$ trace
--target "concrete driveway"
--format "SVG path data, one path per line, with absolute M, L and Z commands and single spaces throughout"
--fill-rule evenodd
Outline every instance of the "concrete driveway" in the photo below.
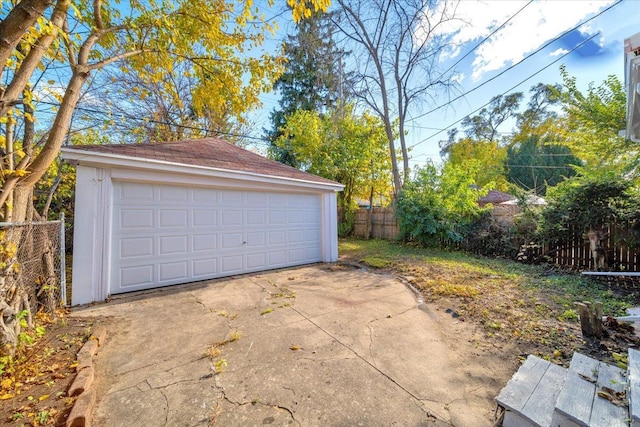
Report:
M 108 329 L 108 340 L 97 355 L 97 405 L 93 415 L 93 426 L 240 426 L 265 425 L 334 426 L 417 426 L 428 425 L 481 426 L 493 424 L 494 398 L 503 383 L 495 378 L 506 375 L 505 369 L 489 366 L 490 354 L 474 348 L 465 325 L 447 314 L 421 304 L 407 286 L 393 277 L 338 265 L 317 265 L 212 281 L 115 298 L 107 303 L 76 310 L 75 316 L 93 316 Z

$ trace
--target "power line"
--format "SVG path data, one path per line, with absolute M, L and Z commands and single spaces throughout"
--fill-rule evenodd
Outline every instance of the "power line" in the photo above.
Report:
M 538 53 L 556 41 L 587 23 L 600 16 L 614 7 L 620 4 L 624 0 L 618 0 L 617 2 L 588 19 L 580 23 L 544 44 L 540 47 L 516 63 L 508 67 L 496 75 L 449 101 L 426 112 L 414 117 L 410 118 L 409 121 L 413 121 L 439 110 L 447 106 L 473 92 L 496 79 Z
M 499 96 L 504 95 L 513 90 L 536 75 L 540 73 L 561 60 L 590 41 L 601 34 L 598 32 L 585 40 L 544 67 L 535 72 L 512 87 L 503 92 Z M 477 112 L 491 103 L 491 101 L 489 101 L 463 117 L 455 121 L 441 130 L 435 133 L 413 145 L 409 147 L 409 149 L 413 148 L 425 142 L 448 129 L 452 127 L 463 120 L 470 115 Z
M 110 116 L 123 119 L 129 119 L 141 122 L 158 124 L 177 127 L 190 130 L 194 130 L 219 135 L 230 136 L 234 137 L 254 140 L 266 143 L 271 142 L 267 138 L 248 135 L 243 135 L 234 133 L 208 129 L 200 127 L 186 125 L 151 119 L 147 119 L 124 113 L 115 113 L 88 108 L 87 107 L 77 106 L 76 110 L 104 116 Z M 39 103 L 59 107 L 62 106 L 58 103 L 43 101 Z
M 444 76 L 456 66 L 459 64 L 468 56 L 478 48 L 500 30 L 508 23 L 519 14 L 533 2 L 533 0 L 531 0 L 526 4 L 514 14 L 511 16 L 504 22 L 470 50 L 456 62 L 440 75 L 440 77 L 435 80 L 440 80 Z

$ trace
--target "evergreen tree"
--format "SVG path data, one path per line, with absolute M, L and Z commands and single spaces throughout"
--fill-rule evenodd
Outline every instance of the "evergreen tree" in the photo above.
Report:
M 547 187 L 557 185 L 565 179 L 574 176 L 576 172 L 572 165 L 582 165 L 581 161 L 574 155 L 568 147 L 562 145 L 542 142 L 538 135 L 532 135 L 524 141 L 513 145 L 508 148 L 506 161 L 508 181 L 526 190 L 531 190 L 537 194 L 545 195 Z
M 276 82 L 274 88 L 280 92 L 281 96 L 278 109 L 273 110 L 270 116 L 272 127 L 267 133 L 267 138 L 271 141 L 270 154 L 273 159 L 298 168 L 299 164 L 292 150 L 285 144 L 275 142 L 282 134 L 281 130 L 286 124 L 287 118 L 299 110 L 314 111 L 323 114 L 334 107 L 345 102 L 347 88 L 349 85 L 348 78 L 343 71 L 343 59 L 346 53 L 337 47 L 333 38 L 334 28 L 328 13 L 317 13 L 297 24 L 297 34 L 288 36 L 288 42 L 284 44 L 284 51 L 287 61 L 286 70 Z

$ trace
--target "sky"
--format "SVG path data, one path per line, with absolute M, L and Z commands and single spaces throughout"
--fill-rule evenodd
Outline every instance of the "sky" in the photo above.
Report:
M 459 88 L 453 98 L 466 94 L 450 104 L 444 101 L 413 110 L 407 125 L 412 167 L 423 165 L 428 161 L 441 162 L 438 142 L 447 138 L 447 130 L 456 126 L 466 115 L 473 115 L 494 96 L 519 91 L 527 93 L 536 83 L 561 83 L 560 65 L 564 64 L 569 74 L 577 79 L 578 87 L 584 90 L 591 83 L 599 85 L 610 75 L 616 75 L 624 82 L 624 39 L 640 32 L 640 0 L 604 0 L 596 1 L 574 0 L 463 0 L 456 4 L 455 19 L 439 29 L 442 35 L 449 36 L 459 48 L 447 51 L 440 59 L 440 66 L 444 70 L 457 63 L 455 67 Z M 252 115 L 256 128 L 269 127 L 269 113 L 277 104 L 277 94 L 269 93 L 262 96 L 263 108 Z M 499 131 L 509 133 L 514 125 L 508 122 Z M 571 31 L 575 27 L 600 13 L 597 17 Z

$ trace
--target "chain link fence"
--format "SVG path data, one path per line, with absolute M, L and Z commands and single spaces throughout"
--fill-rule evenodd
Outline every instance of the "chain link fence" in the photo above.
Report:
M 9 269 L 11 277 L 2 277 L 0 281 L 5 287 L 2 297 L 11 299 L 11 295 L 19 293 L 27 298 L 29 308 L 33 315 L 42 309 L 53 315 L 56 309 L 62 305 L 66 305 L 65 247 L 64 219 L 62 216 L 61 220 L 55 221 L 23 223 L 0 223 L 0 244 L 4 250 L 5 258 L 2 262 L 11 263 L 16 267 Z

